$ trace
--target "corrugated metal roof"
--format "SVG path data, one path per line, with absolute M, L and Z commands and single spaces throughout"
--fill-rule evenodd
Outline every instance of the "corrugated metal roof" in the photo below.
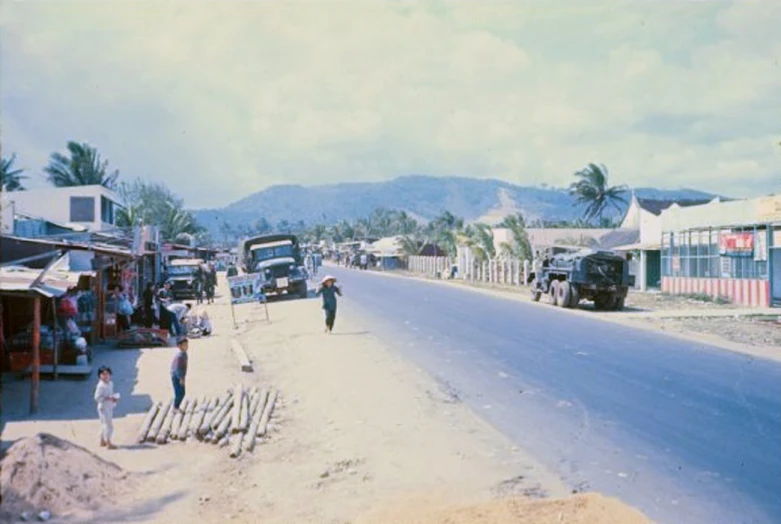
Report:
M 42 271 L 19 266 L 9 266 L 11 267 L 0 268 L 0 292 L 10 292 L 31 294 L 36 293 L 44 296 L 48 298 L 61 296 L 65 294 L 68 289 L 75 286 L 78 282 L 78 275 L 74 283 L 70 277 L 74 275 L 65 275 L 61 272 L 52 273 L 48 272 L 36 288 L 31 287 Z

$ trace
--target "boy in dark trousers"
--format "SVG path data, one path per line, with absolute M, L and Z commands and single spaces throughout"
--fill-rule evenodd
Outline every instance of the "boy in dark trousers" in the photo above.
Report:
M 188 338 L 182 337 L 177 341 L 178 350 L 172 361 L 170 370 L 174 393 L 174 409 L 178 410 L 185 396 L 185 380 L 187 372 L 188 362 L 188 357 L 187 353 L 188 347 Z
M 335 284 L 337 279 L 331 275 L 326 275 L 321 282 L 315 296 L 322 295 L 323 299 L 323 308 L 325 312 L 325 322 L 326 326 L 325 333 L 332 333 L 336 315 L 337 305 L 336 295 L 342 296 L 340 288 Z

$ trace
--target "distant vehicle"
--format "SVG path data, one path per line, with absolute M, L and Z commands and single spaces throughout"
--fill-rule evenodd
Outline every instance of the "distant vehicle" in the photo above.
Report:
M 196 273 L 204 262 L 199 259 L 174 259 L 169 261 L 165 274 L 166 280 L 172 283 L 171 289 L 174 299 L 178 300 L 197 297 L 198 292 L 197 286 L 203 284 L 196 282 Z
M 627 259 L 613 252 L 605 251 L 562 249 L 546 253 L 541 265 L 531 274 L 532 286 L 532 299 L 538 302 L 543 294 L 548 295 L 551 303 L 561 307 L 575 308 L 582 299 L 593 301 L 597 310 L 619 310 L 623 308 L 629 287 L 634 285 L 634 277 L 629 275 L 629 264 Z
M 240 246 L 242 270 L 246 273 L 259 273 L 262 278 L 263 292 L 280 294 L 285 293 L 305 298 L 308 292 L 307 284 L 308 274 L 303 264 L 301 250 L 296 235 L 267 235 L 249 238 L 243 241 Z

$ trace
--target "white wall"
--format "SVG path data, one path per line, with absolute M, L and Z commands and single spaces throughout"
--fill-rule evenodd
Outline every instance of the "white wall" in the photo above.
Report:
M 688 229 L 714 227 L 744 226 L 764 223 L 770 221 L 781 220 L 781 217 L 774 217 L 766 211 L 774 204 L 781 204 L 781 195 L 772 197 L 726 202 L 716 200 L 704 205 L 681 208 L 675 204 L 661 214 L 661 224 L 663 231 L 683 231 Z
M 115 202 L 115 218 L 121 204 L 118 196 L 112 191 L 98 185 L 61 188 L 47 188 L 13 192 L 9 197 L 16 203 L 16 212 L 24 213 L 36 217 L 58 223 L 73 223 L 83 226 L 92 231 L 104 230 L 113 228 L 113 224 L 106 224 L 101 221 L 101 195 Z M 90 222 L 71 222 L 70 207 L 70 197 L 91 197 L 95 200 L 94 220 Z

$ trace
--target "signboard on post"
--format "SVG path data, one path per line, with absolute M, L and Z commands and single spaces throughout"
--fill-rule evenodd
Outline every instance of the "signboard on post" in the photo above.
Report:
M 754 232 L 741 232 L 739 233 L 722 233 L 720 236 L 720 252 L 721 256 L 732 257 L 752 257 L 754 253 Z
M 237 304 L 242 304 L 258 302 L 264 304 L 266 320 L 268 321 L 269 317 L 266 297 L 263 292 L 262 285 L 263 281 L 259 274 L 244 275 L 227 278 L 231 296 L 231 308 L 235 326 L 237 326 L 234 306 Z

